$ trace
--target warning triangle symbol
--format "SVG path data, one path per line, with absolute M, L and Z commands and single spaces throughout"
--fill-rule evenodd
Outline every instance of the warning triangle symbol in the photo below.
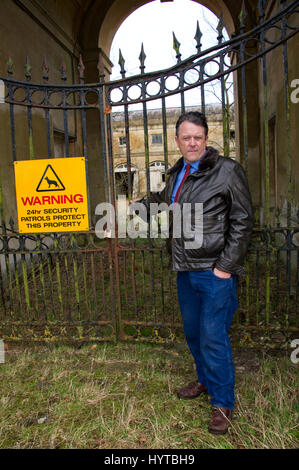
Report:
M 36 189 L 37 192 L 54 191 L 61 191 L 65 190 L 65 187 L 56 173 L 52 166 L 53 165 L 48 164 Z

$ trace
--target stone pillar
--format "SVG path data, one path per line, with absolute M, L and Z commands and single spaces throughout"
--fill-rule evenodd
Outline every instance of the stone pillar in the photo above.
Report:
M 253 205 L 259 207 L 262 201 L 261 184 L 261 171 L 259 129 L 260 124 L 259 105 L 259 94 L 258 67 L 257 60 L 249 64 L 245 67 L 246 87 L 247 121 L 248 153 L 248 179 L 253 201 Z M 242 107 L 242 88 L 241 69 L 234 73 L 235 91 L 235 99 L 236 97 L 235 108 L 236 138 L 236 147 L 240 152 L 236 159 L 243 165 L 245 165 L 244 148 L 243 118 L 244 114 Z M 250 53 L 255 53 L 251 49 Z
M 89 187 L 90 207 L 91 215 L 90 219 L 93 226 L 94 226 L 96 218 L 95 213 L 95 208 L 97 204 L 106 201 L 104 181 L 104 166 L 102 154 L 102 149 L 100 117 L 100 107 L 87 110 L 86 115 L 87 144 L 88 162 L 88 179 Z M 84 50 L 82 54 L 85 67 L 85 83 L 99 83 L 99 73 L 98 69 L 99 53 L 101 56 L 103 67 L 103 72 L 105 76 L 105 80 L 108 81 L 111 73 L 112 64 L 107 56 L 103 52 L 100 48 Z M 94 100 L 92 96 L 90 100 Z

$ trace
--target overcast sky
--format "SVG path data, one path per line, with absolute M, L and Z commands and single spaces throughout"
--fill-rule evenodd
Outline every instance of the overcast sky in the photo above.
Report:
M 194 38 L 196 31 L 196 24 L 198 20 L 203 35 L 202 39 L 203 49 L 217 43 L 217 32 L 213 31 L 212 27 L 216 28 L 219 20 L 212 12 L 198 3 L 191 0 L 175 0 L 171 2 L 161 3 L 160 0 L 155 0 L 136 10 L 122 23 L 113 40 L 110 57 L 115 66 L 112 75 L 113 80 L 121 77 L 118 64 L 120 48 L 126 61 L 125 67 L 129 76 L 140 73 L 138 57 L 141 49 L 141 43 L 143 42 L 146 55 L 146 72 L 168 68 L 176 63 L 176 54 L 173 48 L 173 42 L 172 31 L 174 31 L 177 38 L 181 45 L 180 49 L 183 60 L 196 52 L 196 42 Z
M 114 65 L 112 72 L 111 80 L 121 79 L 119 63 L 119 48 L 125 60 L 126 76 L 140 74 L 139 58 L 142 42 L 146 56 L 145 65 L 145 72 L 165 69 L 176 64 L 176 54 L 173 48 L 172 30 L 181 44 L 180 49 L 183 59 L 187 58 L 197 52 L 195 38 L 197 19 L 202 33 L 202 49 L 205 49 L 217 43 L 217 33 L 216 28 L 219 20 L 212 12 L 198 3 L 191 0 L 175 0 L 171 2 L 161 3 L 160 0 L 155 0 L 135 10 L 121 25 L 114 38 L 111 49 L 110 58 Z M 186 105 L 199 104 L 200 90 L 193 91 L 186 94 Z M 170 97 L 168 106 L 179 106 L 179 100 Z M 218 101 L 211 96 L 207 101 L 214 102 Z M 159 107 L 157 103 L 151 107 Z

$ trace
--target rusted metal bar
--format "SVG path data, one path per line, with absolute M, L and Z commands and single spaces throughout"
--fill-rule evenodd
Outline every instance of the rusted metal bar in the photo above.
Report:
M 87 168 L 88 168 L 88 161 L 87 140 L 86 117 L 86 111 L 85 107 L 86 101 L 86 95 L 83 89 L 81 89 L 80 92 L 81 116 L 82 142 L 83 140 L 83 154 L 85 161 L 85 168 L 86 186 L 89 192 L 89 180 Z M 84 66 L 81 54 L 80 53 L 79 65 L 78 65 L 80 80 L 80 84 L 84 86 L 84 74 L 85 66 Z M 88 197 L 87 200 L 88 205 L 89 223 L 89 227 L 91 223 L 90 197 Z
M 118 254 L 116 250 L 116 245 L 112 244 L 112 240 L 108 238 L 108 244 L 110 249 L 108 253 L 109 274 L 110 278 L 110 299 L 112 308 L 112 312 L 113 322 L 115 330 L 115 340 L 122 339 L 122 327 L 121 329 L 122 321 L 121 314 L 120 291 L 119 269 L 118 264 Z M 116 288 L 114 281 L 114 273 L 116 273 Z M 115 272 L 114 269 L 114 262 L 115 264 Z M 115 306 L 117 301 L 117 307 Z M 115 295 L 116 297 L 116 303 L 115 300 Z
M 163 143 L 164 155 L 165 173 L 165 175 L 168 169 L 168 144 L 167 127 L 166 108 L 165 97 L 163 96 L 161 102 L 162 100 L 162 117 L 163 137 Z M 162 85 L 165 86 L 165 84 Z
M 65 109 L 63 111 L 64 130 L 65 149 L 65 157 L 69 157 L 69 141 L 68 122 L 68 111 L 69 110 Z M 65 107 L 67 99 L 66 95 L 66 93 L 64 90 L 63 92 L 63 103 Z
M 160 280 L 161 292 L 161 299 L 162 307 L 163 319 L 165 319 L 166 312 L 165 311 L 165 300 L 164 285 L 163 266 L 163 254 L 161 250 L 160 252 L 160 276 L 161 282 Z
M 131 254 L 131 274 L 132 290 L 133 302 L 133 306 L 134 310 L 135 318 L 138 318 L 137 298 L 136 280 L 135 273 L 135 252 L 134 250 Z
M 50 320 L 54 320 L 55 318 L 55 309 L 54 302 L 53 287 L 52 268 L 52 255 L 49 253 L 47 253 L 47 263 L 49 282 L 49 288 L 50 293 L 51 305 L 52 308 L 50 312 L 49 313 L 48 319 Z
M 109 187 L 108 177 L 107 158 L 106 136 L 105 125 L 105 117 L 104 113 L 105 107 L 104 97 L 105 89 L 104 87 L 99 87 L 97 91 L 98 91 L 99 108 L 100 114 L 100 129 L 101 141 L 102 159 L 104 171 L 104 180 L 106 200 L 111 203 L 112 199 L 111 194 Z
M 261 61 L 262 67 L 263 91 L 264 106 L 263 107 L 263 121 L 264 141 L 265 163 L 265 223 L 266 227 L 270 227 L 270 171 L 269 148 L 269 127 L 268 104 L 268 90 L 267 73 L 266 56 L 262 55 Z M 265 265 L 266 269 L 265 278 L 266 276 L 266 291 L 265 320 L 267 325 L 269 324 L 270 308 L 270 261 L 268 243 L 268 236 L 267 238 L 266 263 Z M 265 31 L 261 29 L 261 35 L 260 48 L 263 53 L 265 49 Z M 259 0 L 260 21 L 264 21 L 264 2 Z
M 246 259 L 245 263 L 246 271 L 247 271 L 246 278 L 246 295 L 246 324 L 248 325 L 250 322 L 250 314 L 249 316 L 250 308 L 250 280 L 251 282 L 250 275 L 250 270 L 249 263 Z
M 227 157 L 229 156 L 229 143 L 228 122 L 228 112 L 227 107 L 229 107 L 229 102 L 226 101 L 226 89 L 225 91 L 226 85 L 225 78 L 223 74 L 224 70 L 224 62 L 225 54 L 221 51 L 219 59 L 219 69 L 222 74 L 220 79 L 221 87 L 221 94 L 222 116 L 223 138 L 223 142 L 224 156 Z M 220 16 L 218 26 L 217 25 L 218 35 L 217 39 L 220 46 L 223 42 L 223 29 L 224 27 L 223 16 L 221 12 Z
M 145 286 L 146 288 L 145 271 L 145 254 L 144 249 L 141 253 L 142 257 L 142 263 L 141 261 L 142 269 L 142 295 L 143 303 L 144 307 L 146 306 L 146 291 Z M 145 311 L 145 319 L 147 322 L 147 312 L 145 308 L 144 308 Z
M 127 275 L 128 270 L 127 261 L 127 253 L 125 252 L 120 252 L 119 254 L 120 258 L 122 254 L 123 256 L 122 255 L 123 271 L 123 295 L 125 299 L 125 309 L 128 310 L 129 306 L 128 298 L 128 294 Z
M 30 159 L 34 159 L 34 150 L 33 139 L 32 118 L 32 110 L 31 91 L 30 89 L 27 85 L 26 89 L 27 111 L 28 126 L 29 142 L 29 157 Z M 25 67 L 25 71 L 26 81 L 29 82 L 31 81 L 31 67 L 29 62 L 29 58 L 27 55 L 26 60 Z
M 0 284 L 1 300 L 3 308 L 4 315 L 4 319 L 7 315 L 7 308 L 5 299 L 4 282 L 2 272 L 2 268 L 0 264 Z M 0 312 L 0 318 L 2 318 L 1 311 Z
M 101 294 L 102 294 L 101 298 L 102 312 L 107 312 L 108 308 L 108 303 L 106 297 L 106 291 L 104 275 L 105 271 L 103 260 L 103 253 L 99 253 L 100 262 L 99 267 L 100 276 L 101 284 Z
M 297 308 L 297 312 L 298 311 L 299 299 L 299 250 L 297 251 L 296 268 L 296 292 L 295 296 Z
M 80 296 L 79 289 L 78 267 L 77 260 L 77 251 L 76 253 L 75 249 L 72 255 L 73 268 L 74 280 L 75 294 L 77 310 L 78 315 L 78 319 L 81 320 Z M 72 249 L 73 247 L 74 249 L 75 242 L 75 236 L 72 232 L 70 239 Z
M 151 194 L 150 193 L 150 178 L 149 157 L 149 143 L 148 122 L 147 107 L 146 102 L 142 103 L 143 107 L 143 111 L 144 133 L 144 143 L 145 159 L 146 181 L 146 185 L 147 195 Z M 143 83 L 142 90 L 142 94 L 144 97 L 146 93 L 145 86 Z
M 54 234 L 54 242 L 53 242 L 55 253 L 54 257 L 55 261 L 56 278 L 56 282 L 55 283 L 57 287 L 57 295 L 60 307 L 60 311 L 61 319 L 64 319 L 64 304 L 62 292 L 62 282 L 61 278 L 60 261 L 60 253 L 56 251 L 58 251 L 58 241 L 57 234 Z
M 72 309 L 70 301 L 70 293 L 71 295 L 70 288 L 70 278 L 68 264 L 68 257 L 66 254 L 63 256 L 64 262 L 64 270 L 63 270 L 65 278 L 66 286 L 67 286 L 66 291 L 66 301 L 65 303 L 67 307 L 67 315 L 65 315 L 68 321 L 72 321 Z
M 245 66 L 241 66 L 241 77 L 242 99 L 242 114 L 243 118 L 242 123 L 243 137 L 244 159 L 244 167 L 247 178 L 248 176 L 248 131 L 247 126 L 248 128 L 247 113 L 247 102 L 246 79 L 246 71 Z M 245 4 L 243 0 L 241 12 L 239 17 L 240 21 L 240 31 L 242 35 L 245 31 L 245 20 L 247 15 L 246 13 Z M 244 62 L 245 54 L 245 43 L 241 41 L 240 48 L 240 59 L 241 63 Z
M 200 84 L 201 98 L 201 111 L 204 115 L 206 111 L 205 104 L 205 94 L 204 79 L 204 64 L 201 64 L 200 67 L 200 73 L 199 71 L 201 86 Z
M 9 239 L 7 235 L 7 229 L 4 220 L 2 220 L 2 238 L 4 253 L 5 266 L 5 270 L 7 278 L 8 288 L 8 293 L 7 291 L 8 297 L 9 309 L 11 313 L 15 311 L 14 295 L 12 281 L 12 277 L 11 266 L 9 256 L 9 246 L 8 248 Z
M 42 254 L 40 253 L 38 254 L 39 264 L 39 273 L 41 288 L 42 295 L 43 301 L 42 317 L 45 319 L 43 320 L 47 320 L 47 314 L 46 301 L 45 282 L 43 268 L 43 261 Z
M 86 315 L 90 316 L 89 317 L 89 319 L 91 319 L 91 315 L 88 315 L 89 311 L 90 313 L 91 311 L 89 303 L 89 300 L 87 284 L 87 278 L 86 259 L 86 254 L 82 253 L 81 257 L 82 261 L 83 278 L 84 294 L 85 306 L 86 304 L 87 311 Z
M 43 89 L 44 97 L 44 103 L 46 106 L 45 110 L 46 132 L 47 136 L 47 140 L 48 158 L 52 158 L 51 143 L 51 139 L 50 118 L 50 107 L 49 96 L 49 92 L 48 88 Z M 42 69 L 43 71 L 43 77 L 44 83 L 47 83 L 49 78 L 48 74 L 49 70 L 46 57 L 44 56 Z
M 98 314 L 97 295 L 96 285 L 95 276 L 95 270 L 94 257 L 94 253 L 91 253 L 90 257 L 91 261 L 91 280 L 92 284 L 93 300 L 94 318 L 97 318 Z
M 290 123 L 290 93 L 289 80 L 288 59 L 288 55 L 287 44 L 285 41 L 282 45 L 283 51 L 284 82 L 284 89 L 285 111 L 285 115 L 286 147 L 285 151 L 286 161 L 286 172 L 287 194 L 287 226 L 290 227 L 291 225 L 291 210 L 292 188 L 292 171 L 291 148 Z M 282 22 L 282 36 L 285 37 L 286 36 L 287 22 L 287 18 L 283 15 Z M 281 0 L 282 8 L 285 8 L 285 0 Z
M 68 123 L 67 104 L 68 98 L 65 87 L 62 91 L 63 116 L 64 128 L 65 151 L 65 157 L 69 157 L 69 140 Z M 61 76 L 61 80 L 65 83 L 67 79 L 66 70 L 66 66 L 63 58 L 60 68 Z
M 150 257 L 150 264 L 151 284 L 151 289 L 152 289 L 151 293 L 152 305 L 151 314 L 154 314 L 154 318 L 156 322 L 157 309 L 156 308 L 156 296 L 154 280 L 155 280 L 155 272 L 154 253 L 152 252 L 149 253 Z
M 173 31 L 173 47 L 176 53 L 177 63 L 178 64 L 182 63 L 181 62 L 180 44 L 175 35 Z M 185 111 L 185 106 L 184 91 L 180 91 L 181 105 L 181 112 L 184 113 Z M 184 82 L 184 72 L 180 71 L 179 74 L 179 83 L 180 88 L 183 88 Z
M 130 200 L 132 198 L 133 188 L 132 180 L 131 161 L 131 156 L 130 137 L 129 116 L 128 105 L 124 105 L 125 127 L 126 150 L 127 171 L 128 177 L 128 196 Z
M 259 251 L 257 251 L 256 256 L 256 267 L 255 271 L 256 281 L 256 289 L 255 287 L 256 293 L 255 305 L 256 313 L 256 325 L 260 324 L 259 323 L 259 314 L 260 304 L 259 299 L 260 301 L 259 292 L 259 282 L 260 278 L 259 273 L 259 265 L 260 267 L 259 259 L 259 255 L 260 255 Z
M 19 307 L 19 311 L 22 319 L 25 317 L 23 307 L 23 299 L 21 295 L 18 266 L 17 263 L 17 256 L 14 252 L 13 255 L 13 271 L 14 275 L 15 287 L 16 301 Z M 9 265 L 9 270 L 10 268 L 10 263 Z
M 30 255 L 29 256 L 31 269 L 31 273 L 33 288 L 33 300 L 35 307 L 35 314 L 38 315 L 39 311 L 39 301 L 38 303 L 39 293 L 37 287 L 36 277 L 35 272 L 34 258 L 32 252 L 28 254 Z
M 110 112 L 106 114 L 106 137 L 108 152 L 108 161 L 110 189 L 111 197 L 111 201 L 114 207 L 115 208 L 116 208 L 116 204 L 115 183 L 114 171 L 113 156 L 112 133 L 111 113 Z M 116 229 L 117 229 L 117 220 L 115 217 L 114 221 Z

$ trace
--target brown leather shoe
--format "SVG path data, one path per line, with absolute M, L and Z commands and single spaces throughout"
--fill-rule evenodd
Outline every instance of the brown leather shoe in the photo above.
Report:
M 208 431 L 213 434 L 225 434 L 227 431 L 230 424 L 230 422 L 232 418 L 232 411 L 228 409 L 219 407 L 214 407 L 212 411 L 212 416 L 209 425 Z
M 186 399 L 190 399 L 194 398 L 198 396 L 202 393 L 207 393 L 207 388 L 203 385 L 197 381 L 195 381 L 182 388 L 177 391 L 177 395 L 179 398 Z

